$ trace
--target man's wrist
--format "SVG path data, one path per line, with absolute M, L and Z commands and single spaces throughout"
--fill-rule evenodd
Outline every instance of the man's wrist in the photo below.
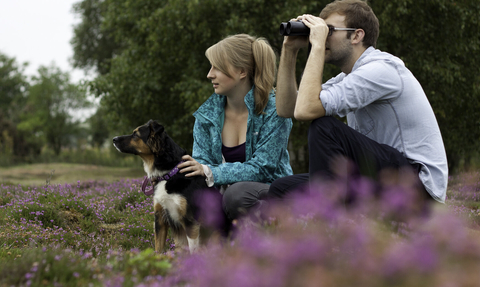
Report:
M 300 48 L 299 48 L 295 46 L 289 45 L 284 43 L 282 47 L 282 51 L 287 54 L 295 56 L 297 55 Z

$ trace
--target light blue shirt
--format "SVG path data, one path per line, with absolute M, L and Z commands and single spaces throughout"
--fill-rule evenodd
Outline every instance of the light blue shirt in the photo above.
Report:
M 326 111 L 326 115 L 346 116 L 348 125 L 364 135 L 382 144 L 386 144 L 397 149 L 413 164 L 417 163 L 421 165 L 419 177 L 428 193 L 436 200 L 440 202 L 445 202 L 448 179 L 448 168 L 445 150 L 439 127 L 430 104 L 419 82 L 407 68 L 402 60 L 390 54 L 369 47 L 356 62 L 350 74 L 341 73 L 323 84 L 320 98 Z

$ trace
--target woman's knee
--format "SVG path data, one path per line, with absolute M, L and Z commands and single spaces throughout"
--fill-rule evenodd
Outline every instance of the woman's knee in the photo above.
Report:
M 226 189 L 223 195 L 223 205 L 225 209 L 230 211 L 231 210 L 240 205 L 240 204 L 242 200 L 242 196 L 240 195 L 241 191 L 240 186 L 236 184 L 232 185 Z
M 232 185 L 226 189 L 223 195 L 223 207 L 225 212 L 229 218 L 233 219 L 237 218 L 242 215 L 246 214 L 248 210 L 257 204 L 260 196 L 269 189 L 264 187 L 264 184 L 251 182 L 239 182 Z M 262 190 L 265 189 L 265 192 Z

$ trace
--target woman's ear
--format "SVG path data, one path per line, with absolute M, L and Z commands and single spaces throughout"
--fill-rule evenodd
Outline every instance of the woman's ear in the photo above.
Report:
M 240 72 L 240 78 L 242 79 L 247 78 L 248 74 L 244 68 L 242 68 Z

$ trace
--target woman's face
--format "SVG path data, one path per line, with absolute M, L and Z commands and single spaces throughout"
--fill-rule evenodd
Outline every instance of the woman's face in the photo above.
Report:
M 233 93 L 235 89 L 238 85 L 240 81 L 244 76 L 242 74 L 240 69 L 232 68 L 234 67 L 229 67 L 229 72 L 231 77 L 222 72 L 213 65 L 207 75 L 207 78 L 211 80 L 215 93 L 218 94 L 228 96 Z

